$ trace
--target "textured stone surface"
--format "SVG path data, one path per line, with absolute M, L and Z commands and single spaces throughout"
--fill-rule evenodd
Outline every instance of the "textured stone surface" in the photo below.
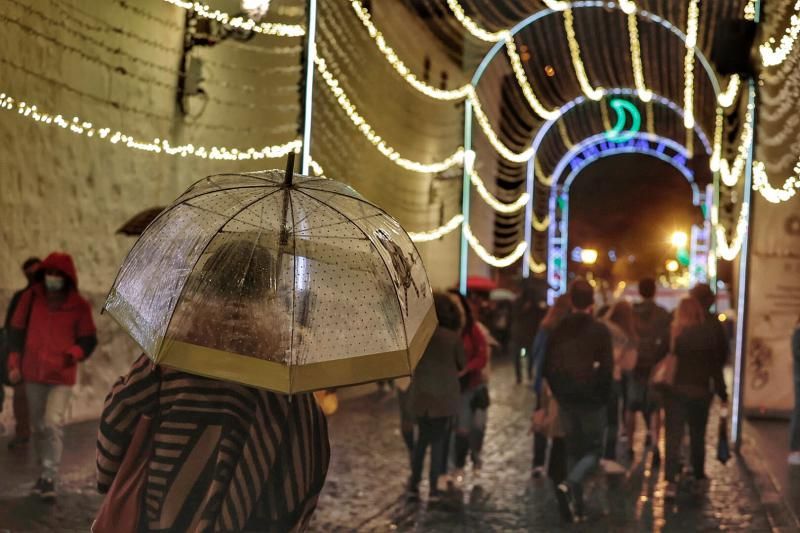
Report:
M 527 433 L 532 397 L 528 388 L 513 385 L 513 369 L 498 364 L 492 379 L 492 398 L 483 469 L 479 475 L 468 472 L 466 485 L 437 504 L 407 504 L 403 491 L 409 473 L 406 454 L 398 432 L 397 406 L 393 396 L 373 393 L 374 386 L 361 387 L 358 395 L 343 393 L 339 411 L 330 418 L 332 462 L 328 478 L 310 527 L 312 531 L 506 531 L 667 532 L 710 531 L 771 532 L 762 502 L 747 471 L 735 457 L 724 467 L 713 458 L 715 424 L 710 424 L 708 472 L 713 481 L 705 488 L 695 488 L 688 482 L 682 483 L 678 499 L 673 505 L 665 504 L 659 470 L 644 469 L 639 453 L 626 476 L 606 479 L 600 474 L 592 482 L 588 493 L 589 521 L 578 526 L 564 527 L 560 524 L 549 481 L 530 479 L 531 438 Z M 31 532 L 60 531 L 85 531 L 100 499 L 93 491 L 94 423 L 89 422 L 68 428 L 62 487 L 57 505 L 47 506 L 25 495 L 36 473 L 26 452 L 5 453 L 5 440 L 0 440 L 0 529 Z M 428 487 L 422 486 L 423 497 Z

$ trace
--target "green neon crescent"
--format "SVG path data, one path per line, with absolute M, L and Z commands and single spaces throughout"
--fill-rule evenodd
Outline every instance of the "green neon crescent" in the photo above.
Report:
M 609 105 L 616 113 L 617 117 L 617 121 L 613 128 L 605 132 L 606 139 L 615 143 L 621 143 L 626 142 L 634 137 L 639 132 L 641 125 L 641 115 L 637 107 L 630 101 L 618 98 L 614 98 L 609 101 Z M 625 131 L 626 117 L 626 112 L 630 114 L 632 121 L 631 127 Z

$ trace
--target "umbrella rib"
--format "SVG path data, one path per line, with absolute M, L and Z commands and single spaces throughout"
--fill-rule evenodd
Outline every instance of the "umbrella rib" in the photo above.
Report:
M 246 204 L 229 218 L 210 236 L 195 260 L 189 269 L 190 273 L 194 271 L 198 262 L 215 238 L 231 220 L 246 209 L 258 202 L 265 199 L 281 189 L 276 189 Z M 156 358 L 161 350 L 165 339 L 170 329 L 175 310 L 183 295 L 188 280 L 187 276 L 178 294 L 165 330 L 157 351 L 156 352 Z
M 292 310 L 290 331 L 289 368 L 289 388 L 290 397 L 292 392 L 293 376 L 291 360 L 294 356 L 294 332 L 296 320 L 295 318 L 296 310 L 296 288 L 297 266 L 297 262 L 296 239 L 293 231 L 292 233 L 292 243 L 293 247 L 292 252 L 293 269 L 292 284 Z M 294 211 L 291 191 L 292 187 L 286 191 L 289 201 L 289 207 L 292 219 L 292 227 L 294 228 L 295 224 L 294 219 Z
M 351 222 L 364 236 L 380 258 L 383 264 L 390 281 L 398 306 L 398 311 L 403 323 L 402 326 L 405 343 L 406 354 L 409 371 L 411 371 L 411 364 L 410 360 L 408 336 L 403 318 L 403 308 L 388 265 L 383 257 L 364 229 L 362 228 L 352 220 Z M 347 216 L 341 211 L 335 207 L 329 204 L 325 204 L 320 200 L 298 188 L 297 190 L 315 201 L 327 206 L 345 219 L 349 220 Z
M 354 218 L 346 218 L 346 220 L 342 222 L 321 225 L 304 229 L 304 231 L 310 231 L 322 229 L 348 223 L 348 222 L 355 221 L 365 220 L 371 218 L 381 216 L 378 212 L 377 214 L 373 214 L 362 217 Z M 333 208 L 328 204 L 324 204 L 321 200 L 315 199 L 323 205 Z M 298 233 L 299 235 L 304 236 L 311 236 L 313 235 L 302 234 Z

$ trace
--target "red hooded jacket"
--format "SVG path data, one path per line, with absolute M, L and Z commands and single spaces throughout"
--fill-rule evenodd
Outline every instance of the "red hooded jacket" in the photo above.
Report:
M 78 280 L 73 261 L 70 255 L 62 253 L 52 253 L 40 264 L 40 270 L 59 270 L 69 279 L 70 283 L 66 299 L 55 307 L 48 303 L 44 283 L 40 281 L 35 283 L 21 296 L 11 321 L 12 332 L 16 332 L 19 340 L 15 347 L 13 339 L 8 362 L 9 370 L 21 368 L 23 381 L 56 385 L 75 385 L 78 362 L 89 356 L 96 343 L 96 332 L 90 305 L 78 292 Z M 25 356 L 20 357 L 20 348 Z

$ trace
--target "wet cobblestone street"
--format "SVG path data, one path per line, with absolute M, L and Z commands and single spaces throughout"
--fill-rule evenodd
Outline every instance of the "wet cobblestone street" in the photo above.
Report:
M 646 470 L 638 453 L 628 475 L 608 478 L 598 474 L 587 494 L 590 518 L 585 524 L 566 527 L 560 524 L 550 482 L 530 478 L 531 440 L 527 430 L 533 395 L 526 386 L 514 386 L 512 368 L 499 364 L 493 375 L 492 396 L 483 468 L 479 475 L 468 470 L 465 485 L 436 504 L 425 504 L 426 486 L 422 485 L 422 503 L 408 504 L 403 493 L 409 473 L 406 453 L 399 434 L 397 404 L 392 393 L 343 394 L 338 412 L 330 420 L 333 459 L 327 482 L 311 525 L 312 532 L 347 531 L 609 531 L 628 532 L 651 531 L 771 531 L 769 520 L 748 472 L 737 457 L 722 467 L 709 447 L 708 473 L 713 481 L 703 490 L 684 484 L 674 505 L 665 505 L 659 471 Z M 8 453 L 2 440 L 0 454 L 0 532 L 86 531 L 101 499 L 94 491 L 93 470 L 95 425 L 91 422 L 67 427 L 65 459 L 58 503 L 48 506 L 26 495 L 36 473 L 26 451 Z M 713 415 L 708 431 L 717 429 Z

